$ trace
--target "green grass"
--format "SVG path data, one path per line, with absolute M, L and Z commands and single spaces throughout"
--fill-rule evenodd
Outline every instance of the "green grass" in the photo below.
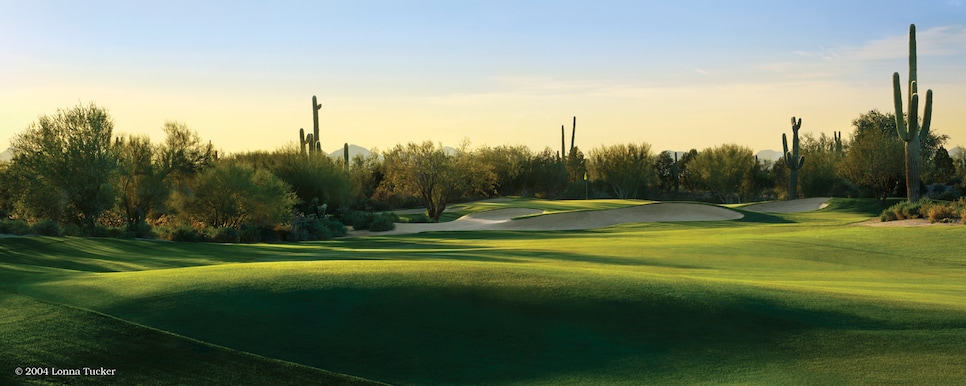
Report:
M 440 218 L 440 222 L 452 221 L 469 214 L 498 209 L 523 208 L 543 210 L 547 213 L 569 212 L 574 211 L 613 209 L 650 203 L 652 201 L 638 200 L 600 199 L 590 200 L 545 200 L 526 198 L 517 198 L 507 201 L 485 201 L 455 204 L 450 205 Z M 401 218 L 409 218 L 413 215 L 400 215 Z
M 67 367 L 77 362 L 128 369 L 137 382 L 154 378 L 177 384 L 202 368 L 216 373 L 209 380 L 262 384 L 229 376 L 255 367 L 288 383 L 304 383 L 297 373 L 356 382 L 319 369 L 398 384 L 589 383 L 671 384 L 716 383 L 799 384 L 901 383 L 960 384 L 966 382 L 966 256 L 966 227 L 875 228 L 849 225 L 876 215 L 863 200 L 833 200 L 828 208 L 815 212 L 784 215 L 746 213 L 741 221 L 627 224 L 598 230 L 559 232 L 443 232 L 280 245 L 214 245 L 66 238 L 0 238 L 0 345 L 14 340 L 16 355 L 2 364 L 37 363 Z M 557 210 L 600 209 L 570 202 L 512 201 L 500 205 L 543 206 Z M 134 361 L 149 351 L 159 360 Z

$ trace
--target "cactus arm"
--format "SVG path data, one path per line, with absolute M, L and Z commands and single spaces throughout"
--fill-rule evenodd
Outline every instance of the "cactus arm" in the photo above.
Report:
M 799 157 L 799 160 L 797 168 L 800 169 L 802 168 L 805 161 L 805 156 L 803 155 Z
M 900 138 L 906 141 L 910 140 L 908 131 L 903 118 L 904 114 L 903 113 L 901 93 L 901 85 L 898 71 L 893 74 L 894 103 L 896 112 L 895 115 L 897 131 Z
M 907 131 L 907 137 L 904 139 L 908 142 L 913 140 L 918 135 L 919 127 L 918 105 L 919 105 L 919 94 L 912 94 L 909 105 L 910 104 L 908 113 L 908 122 L 906 123 Z
M 919 133 L 920 140 L 924 141 L 928 136 L 931 125 L 932 105 L 933 97 L 933 93 L 931 89 L 927 90 L 925 104 L 923 121 L 922 126 Z
M 783 153 L 788 153 L 788 149 L 787 138 L 785 133 L 782 133 L 783 151 Z

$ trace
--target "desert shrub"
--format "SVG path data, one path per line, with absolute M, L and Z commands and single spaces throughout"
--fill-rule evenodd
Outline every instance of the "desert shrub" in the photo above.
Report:
M 33 225 L 31 232 L 42 236 L 60 236 L 62 233 L 60 226 L 54 221 L 50 219 L 45 219 Z
M 24 235 L 30 233 L 30 226 L 26 221 L 18 219 L 2 219 L 0 222 L 0 234 Z
M 907 201 L 907 202 L 902 203 L 901 208 L 902 213 L 905 218 L 910 219 L 920 218 L 921 216 L 920 210 L 922 203 L 922 201 L 916 203 L 912 203 Z
M 921 214 L 921 206 L 924 204 L 928 206 L 929 200 L 922 200 L 919 202 L 915 203 L 904 201 L 895 204 L 884 210 L 880 217 L 881 218 L 887 212 L 892 212 L 893 216 L 886 216 L 890 218 L 894 216 L 896 220 L 913 219 L 922 217 Z M 890 220 L 882 220 L 886 222 Z
M 881 211 L 880 217 L 880 221 L 883 222 L 899 220 L 896 216 L 895 212 L 889 209 L 888 209 Z
M 938 203 L 930 206 L 927 212 L 930 222 L 951 222 L 956 217 L 958 213 L 952 204 Z
M 395 213 L 389 212 L 385 212 L 374 216 L 372 221 L 368 227 L 370 231 L 376 232 L 387 231 L 395 229 L 395 223 L 398 219 L 398 217 Z
M 119 238 L 123 233 L 123 229 L 118 227 L 107 226 L 97 223 L 89 232 L 89 236 L 93 237 L 106 238 Z
M 128 238 L 156 238 L 157 236 L 154 231 L 153 227 L 145 222 L 140 222 L 133 225 L 129 226 L 126 232 L 121 237 Z
M 341 221 L 347 226 L 351 226 L 355 230 L 364 230 L 368 228 L 374 217 L 373 212 L 356 211 L 350 210 L 342 214 Z
M 335 220 L 331 218 L 324 218 L 322 222 L 325 228 L 328 229 L 332 237 L 338 237 L 346 235 L 347 231 L 346 226 L 342 222 Z
M 201 236 L 198 231 L 189 225 L 178 225 L 170 230 L 170 232 L 168 235 L 168 239 L 172 241 L 187 242 L 198 242 L 202 240 Z
M 268 225 L 261 225 L 243 224 L 239 230 L 240 238 L 240 242 L 249 243 L 254 243 L 263 242 L 270 243 L 282 240 L 282 236 L 279 230 L 276 230 L 274 226 Z
M 217 243 L 236 243 L 240 242 L 240 235 L 239 231 L 233 228 L 227 227 L 222 227 L 214 230 L 214 234 L 210 240 Z
M 307 215 L 300 214 L 293 216 L 290 224 L 288 233 L 285 238 L 288 241 L 305 241 L 326 240 L 330 239 L 335 235 L 341 236 L 345 234 L 346 230 L 345 225 L 338 221 L 327 219 L 320 219 L 313 215 Z

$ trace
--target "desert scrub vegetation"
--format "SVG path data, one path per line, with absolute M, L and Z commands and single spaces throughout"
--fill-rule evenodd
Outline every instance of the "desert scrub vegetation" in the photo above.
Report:
M 961 198 L 955 201 L 923 199 L 917 202 L 913 202 L 905 201 L 897 203 L 883 210 L 880 215 L 880 220 L 884 222 L 891 221 L 922 218 L 927 219 L 932 223 L 941 222 L 947 223 L 954 222 L 963 218 L 966 213 L 966 198 Z

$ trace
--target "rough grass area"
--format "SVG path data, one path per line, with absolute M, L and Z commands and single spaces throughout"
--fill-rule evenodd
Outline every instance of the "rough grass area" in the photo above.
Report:
M 444 232 L 282 245 L 209 245 L 66 238 L 0 238 L 0 297 L 0 345 L 18 336 L 16 363 L 33 360 L 55 367 L 80 362 L 135 369 L 148 375 L 132 383 L 153 379 L 179 384 L 190 371 L 177 372 L 173 367 L 188 360 L 197 368 L 226 367 L 236 360 L 272 373 L 298 366 L 346 383 L 358 380 L 316 370 L 323 369 L 396 384 L 482 384 L 505 383 L 570 384 L 628 383 L 633 384 L 752 383 L 761 384 L 957 384 L 966 382 L 966 259 L 966 227 L 873 228 L 850 225 L 873 217 L 882 209 L 858 200 L 833 200 L 825 210 L 793 214 L 747 214 L 739 221 L 628 224 L 598 230 L 545 232 Z M 148 352 L 157 353 L 157 364 L 129 362 Z M 53 346 L 59 339 L 84 349 L 57 351 Z M 306 381 L 294 372 L 271 383 Z M 217 380 L 260 384 L 228 377 L 227 370 Z M 50 318 L 64 333 L 37 322 Z M 27 348 L 47 343 L 37 355 Z

